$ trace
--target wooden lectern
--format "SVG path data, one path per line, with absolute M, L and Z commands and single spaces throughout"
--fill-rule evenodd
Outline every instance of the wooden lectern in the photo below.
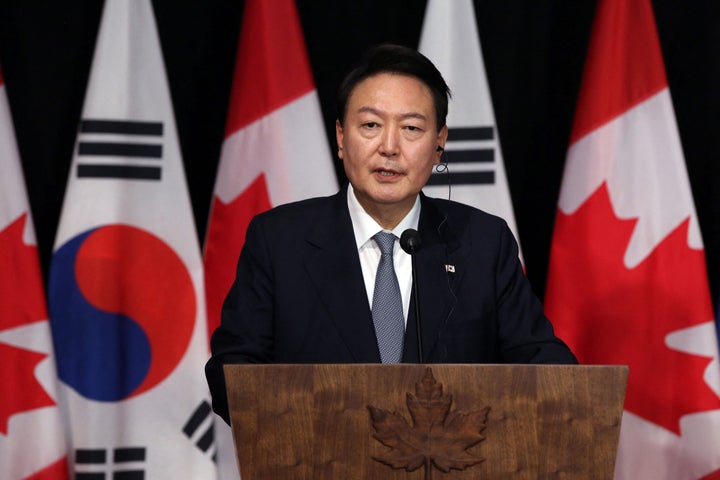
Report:
M 448 365 L 310 364 L 306 365 L 225 365 L 225 372 L 232 427 L 242 480 L 454 479 L 612 479 L 621 421 L 628 368 L 624 366 L 504 365 Z

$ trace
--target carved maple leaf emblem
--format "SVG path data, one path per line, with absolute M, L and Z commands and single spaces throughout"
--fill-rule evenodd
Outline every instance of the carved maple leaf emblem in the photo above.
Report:
M 568 342 L 582 364 L 627 364 L 630 368 L 625 405 L 626 410 L 680 435 L 680 416 L 720 408 L 720 400 L 705 382 L 702 376 L 713 358 L 670 349 L 665 339 L 670 333 L 710 321 L 714 317 L 705 275 L 705 251 L 690 248 L 687 241 L 689 219 L 681 224 L 656 246 L 650 255 L 634 268 L 624 266 L 623 256 L 637 221 L 620 219 L 614 213 L 607 187 L 604 183 L 577 211 L 569 215 L 558 212 L 547 293 L 546 314 L 552 319 L 559 336 Z
M 443 395 L 442 384 L 437 383 L 429 366 L 422 380 L 416 384 L 416 394 L 407 393 L 406 403 L 412 417 L 414 426 L 410 425 L 404 417 L 396 412 L 391 412 L 368 405 L 375 431 L 374 438 L 391 449 L 387 454 L 373 458 L 378 461 L 397 469 L 403 468 L 410 472 L 425 465 L 425 480 L 431 480 L 433 466 L 446 473 L 452 469 L 461 470 L 480 463 L 486 460 L 467 450 L 485 439 L 484 432 L 490 407 L 470 413 L 450 412 L 452 401 L 452 395 Z

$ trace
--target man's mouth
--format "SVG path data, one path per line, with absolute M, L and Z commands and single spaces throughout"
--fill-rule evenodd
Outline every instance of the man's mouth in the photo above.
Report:
M 378 169 L 377 168 L 376 173 L 380 175 L 380 176 L 387 177 L 397 176 L 399 174 L 397 171 L 385 169 Z

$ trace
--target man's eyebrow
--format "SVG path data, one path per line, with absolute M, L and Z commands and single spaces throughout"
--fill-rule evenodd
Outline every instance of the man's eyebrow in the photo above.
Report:
M 415 118 L 421 120 L 427 120 L 427 117 L 421 113 L 417 112 L 408 112 L 399 115 L 400 118 L 403 119 Z M 372 107 L 368 106 L 363 106 L 357 109 L 357 113 L 369 113 L 381 116 L 383 112 Z

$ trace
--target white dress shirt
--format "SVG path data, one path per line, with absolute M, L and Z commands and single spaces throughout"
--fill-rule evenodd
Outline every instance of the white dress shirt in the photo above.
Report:
M 376 273 L 381 255 L 380 249 L 372 238 L 377 233 L 384 230 L 362 207 L 355 196 L 352 185 L 348 185 L 347 201 L 353 228 L 369 304 L 372 306 Z M 402 250 L 398 239 L 395 243 L 393 254 L 394 266 L 401 293 L 405 323 L 407 326 L 407 322 L 412 286 L 412 269 L 411 256 Z M 417 229 L 420 215 L 420 200 L 418 195 L 414 206 L 396 227 L 391 232 L 399 238 L 404 231 L 409 228 Z

